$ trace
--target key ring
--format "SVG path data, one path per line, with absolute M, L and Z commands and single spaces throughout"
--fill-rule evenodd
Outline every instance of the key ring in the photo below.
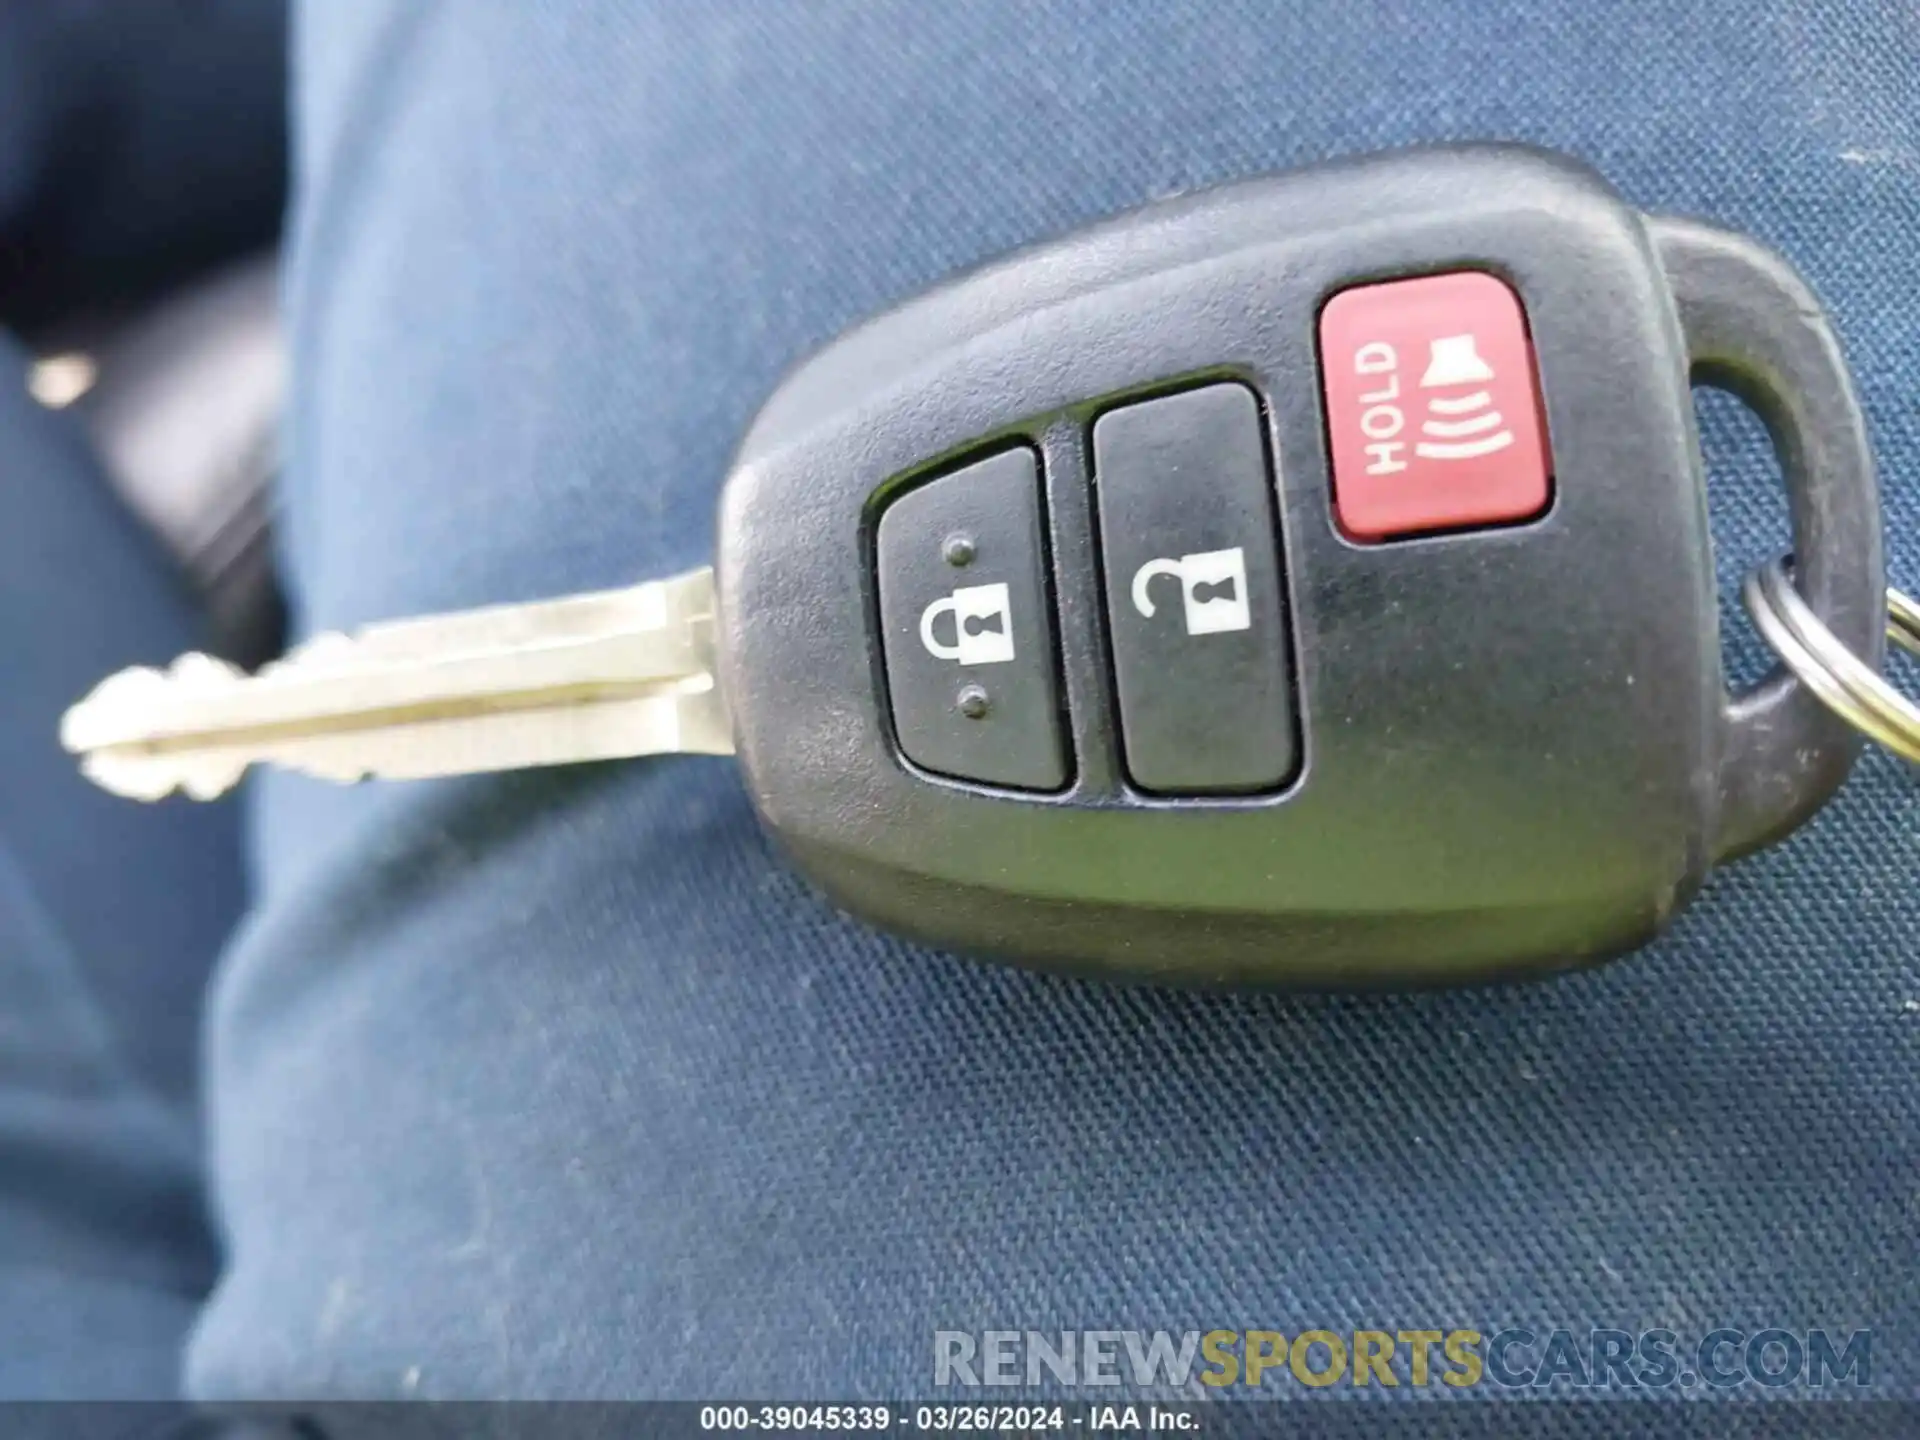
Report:
M 1792 673 L 1835 714 L 1861 732 L 1911 762 L 1920 763 L 1920 706 L 1890 685 L 1882 676 L 1839 641 L 1794 589 L 1790 575 L 1791 556 L 1781 556 L 1754 568 L 1743 585 L 1743 600 L 1759 632 Z M 1887 590 L 1888 640 L 1920 657 L 1920 604 L 1896 589 Z

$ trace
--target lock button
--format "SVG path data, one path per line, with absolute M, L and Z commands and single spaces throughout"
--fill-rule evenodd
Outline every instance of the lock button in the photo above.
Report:
M 897 742 L 906 758 L 929 771 L 1007 788 L 1046 791 L 1063 788 L 1069 776 L 1047 583 L 1037 455 L 1023 445 L 926 483 L 897 498 L 880 516 L 876 552 L 887 681 Z
M 1298 751 L 1273 493 L 1261 410 L 1252 392 L 1238 383 L 1221 383 L 1117 408 L 1098 417 L 1091 437 L 1106 593 L 1125 760 L 1130 780 L 1145 792 L 1172 795 L 1257 793 L 1277 789 L 1295 771 Z

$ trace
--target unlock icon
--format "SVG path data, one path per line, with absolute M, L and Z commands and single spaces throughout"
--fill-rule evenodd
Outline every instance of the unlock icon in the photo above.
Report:
M 930 654 L 965 665 L 983 665 L 1010 662 L 1015 658 L 1015 645 L 1011 634 L 1009 585 L 1003 583 L 958 588 L 947 597 L 930 604 L 921 615 L 919 631 L 923 645 Z M 954 640 L 950 644 L 941 640 L 935 630 L 941 618 L 950 614 L 953 620 Z
M 1186 633 L 1192 635 L 1250 630 L 1251 614 L 1246 592 L 1246 572 L 1243 548 L 1186 554 L 1178 558 L 1158 558 L 1143 564 L 1133 577 L 1130 595 L 1140 615 L 1150 618 L 1157 612 L 1151 593 L 1152 580 L 1161 576 L 1176 576 L 1181 583 Z

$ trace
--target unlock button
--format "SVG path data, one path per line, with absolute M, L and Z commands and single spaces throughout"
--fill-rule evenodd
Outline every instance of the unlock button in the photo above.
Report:
M 898 745 L 907 759 L 928 771 L 1017 790 L 1058 790 L 1068 779 L 1045 562 L 1037 456 L 1021 445 L 920 485 L 889 504 L 879 522 L 876 550 L 887 681 Z
M 1145 791 L 1173 795 L 1260 793 L 1278 788 L 1296 769 L 1297 745 L 1273 491 L 1259 406 L 1249 388 L 1225 382 L 1123 407 L 1100 416 L 1093 429 L 1097 500 L 1124 756 L 1131 781 Z

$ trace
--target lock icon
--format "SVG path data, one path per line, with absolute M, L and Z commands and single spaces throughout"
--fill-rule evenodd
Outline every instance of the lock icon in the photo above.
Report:
M 1230 549 L 1190 554 L 1177 558 L 1155 558 L 1139 568 L 1130 588 L 1134 605 L 1143 617 L 1150 618 L 1157 612 L 1150 593 L 1152 580 L 1163 575 L 1177 577 L 1181 583 L 1186 634 L 1193 635 L 1250 630 L 1251 614 L 1246 592 L 1246 573 L 1243 547 Z
M 1011 632 L 1009 586 L 1003 582 L 955 589 L 950 596 L 930 604 L 921 615 L 919 630 L 922 643 L 930 654 L 963 665 L 983 665 L 1010 662 L 1015 658 L 1015 647 Z M 936 622 L 947 613 L 953 616 L 955 640 L 949 645 L 936 636 Z

